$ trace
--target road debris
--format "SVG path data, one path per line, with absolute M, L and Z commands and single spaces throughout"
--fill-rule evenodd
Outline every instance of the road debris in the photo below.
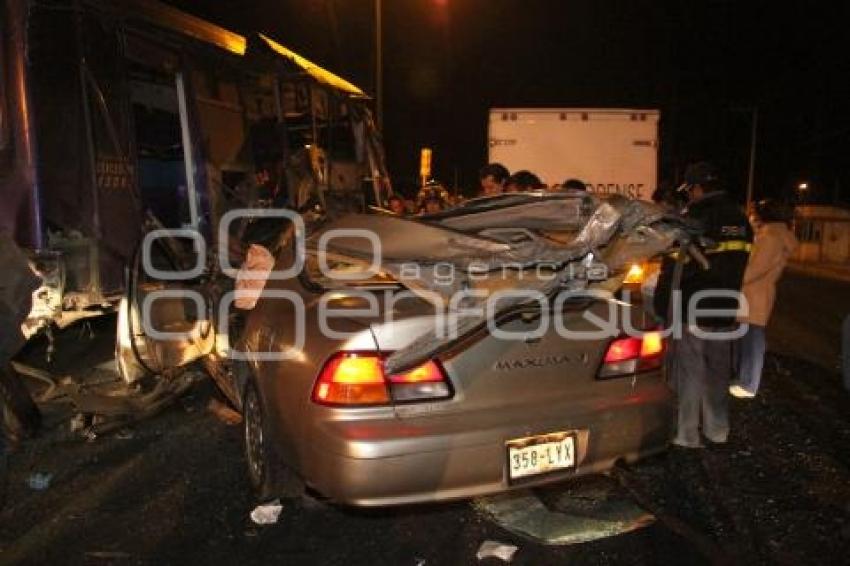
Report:
M 265 504 L 259 505 L 251 512 L 250 516 L 253 522 L 258 525 L 269 525 L 277 523 L 282 510 L 282 506 L 279 500 L 275 500 Z
M 207 406 L 207 411 L 214 415 L 219 421 L 229 426 L 234 426 L 242 424 L 242 417 L 236 410 L 224 403 L 216 399 L 211 399 Z
M 69 420 L 69 426 L 70 432 L 75 433 L 84 431 L 91 424 L 91 420 L 90 415 L 86 415 L 82 413 L 77 413 Z
M 473 507 L 480 513 L 509 531 L 524 536 L 529 536 L 546 544 L 557 545 L 576 544 L 613 536 L 645 527 L 654 521 L 654 517 L 635 503 L 631 497 L 611 479 L 600 476 L 590 476 L 564 485 L 534 490 L 524 490 L 477 499 Z
M 489 558 L 496 558 L 508 563 L 511 562 L 518 548 L 517 546 L 512 545 L 489 540 L 483 542 L 478 551 L 476 556 L 479 561 Z
M 32 473 L 27 479 L 27 484 L 30 489 L 37 491 L 44 491 L 49 488 L 53 475 L 49 473 L 39 473 Z
M 191 395 L 186 395 L 180 398 L 180 404 L 185 413 L 190 414 L 195 412 L 197 408 L 197 400 L 195 396 L 190 394 Z
M 125 428 L 120 430 L 115 434 L 115 438 L 121 440 L 132 440 L 135 436 L 134 432 L 129 429 Z

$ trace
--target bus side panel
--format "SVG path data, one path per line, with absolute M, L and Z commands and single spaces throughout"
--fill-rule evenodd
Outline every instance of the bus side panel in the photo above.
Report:
M 133 156 L 129 93 L 123 49 L 118 23 L 90 14 L 86 14 L 82 37 L 83 48 L 92 79 L 88 84 L 87 91 L 90 111 L 94 149 L 94 180 L 99 212 L 97 220 L 99 224 L 101 280 L 106 291 L 123 287 L 123 267 L 129 260 L 142 235 L 142 207 L 138 199 L 136 165 Z M 105 104 L 96 102 L 101 96 Z
M 116 28 L 89 11 L 82 14 L 33 5 L 29 39 L 35 112 L 39 137 L 39 169 L 43 186 L 42 203 L 47 226 L 57 234 L 51 240 L 51 246 L 63 252 L 68 273 L 68 290 L 89 294 L 93 300 L 119 292 L 123 286 L 123 269 L 139 237 L 141 220 L 132 199 L 132 168 L 127 161 L 128 148 L 120 47 Z

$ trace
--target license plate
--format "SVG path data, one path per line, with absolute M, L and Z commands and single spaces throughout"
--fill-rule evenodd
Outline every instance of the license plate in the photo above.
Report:
M 576 455 L 576 437 L 574 433 L 563 432 L 512 440 L 507 442 L 509 476 L 511 480 L 575 467 Z

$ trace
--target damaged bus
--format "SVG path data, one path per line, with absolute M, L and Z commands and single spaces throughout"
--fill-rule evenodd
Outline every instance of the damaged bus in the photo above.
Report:
M 41 280 L 24 327 L 26 336 L 115 310 L 123 298 L 132 313 L 134 294 L 147 283 L 138 280 L 138 248 L 145 233 L 155 229 L 185 230 L 201 236 L 214 248 L 219 220 L 232 208 L 280 207 L 301 211 L 328 206 L 330 200 L 358 209 L 381 202 L 391 190 L 379 135 L 371 116 L 368 97 L 358 87 L 316 65 L 264 34 L 240 35 L 153 0 L 4 0 L 0 17 L 4 40 L 0 54 L 4 75 L 0 85 L 0 181 L 4 198 L 0 207 L 0 231 L 30 259 Z M 132 316 L 124 315 L 118 334 L 133 344 L 119 345 L 119 369 L 128 382 L 137 378 L 139 368 L 157 371 L 132 325 Z M 160 254 L 172 265 L 191 260 L 191 245 L 176 238 Z M 15 273 L 3 273 L 3 288 L 16 291 L 3 294 L 6 302 L 27 302 L 30 289 L 10 283 Z M 127 286 L 127 271 L 136 291 Z

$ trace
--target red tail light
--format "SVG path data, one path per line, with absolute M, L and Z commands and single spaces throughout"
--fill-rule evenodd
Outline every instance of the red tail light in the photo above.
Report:
M 615 377 L 660 368 L 663 362 L 664 339 L 660 331 L 645 332 L 642 337 L 627 337 L 614 340 L 609 346 L 603 359 L 603 363 L 597 375 L 601 378 Z
M 342 353 L 334 356 L 326 363 L 315 386 L 313 396 L 314 400 L 321 403 L 351 405 L 383 404 L 389 402 L 389 395 L 385 382 L 381 359 L 374 356 Z
M 444 399 L 451 396 L 451 389 L 442 366 L 436 360 L 431 360 L 420 366 L 403 374 L 393 375 L 386 375 L 384 369 L 384 356 L 378 353 L 370 352 L 363 353 L 341 352 L 331 357 L 325 364 L 315 384 L 312 397 L 314 402 L 327 405 L 355 406 L 386 405 L 392 401 L 405 402 Z
M 605 364 L 617 363 L 636 359 L 640 356 L 642 340 L 640 338 L 628 337 L 613 341 L 609 346 L 604 359 Z

